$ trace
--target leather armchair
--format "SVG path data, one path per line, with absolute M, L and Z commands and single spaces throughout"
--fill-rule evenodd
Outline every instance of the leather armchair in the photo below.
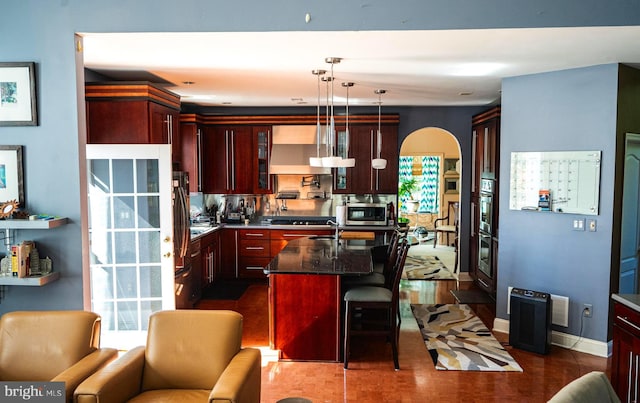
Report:
M 16 311 L 3 314 L 0 320 L 0 381 L 65 382 L 66 396 L 68 402 L 72 401 L 74 390 L 87 377 L 117 357 L 117 350 L 112 348 L 99 348 L 101 323 L 99 315 L 85 311 Z
M 76 403 L 157 402 L 217 402 L 258 403 L 260 399 L 261 377 L 261 352 L 254 348 L 241 348 L 242 330 L 242 316 L 237 312 L 221 310 L 214 311 L 180 310 L 155 312 L 150 316 L 146 346 L 134 348 L 117 360 L 88 378 L 75 390 Z

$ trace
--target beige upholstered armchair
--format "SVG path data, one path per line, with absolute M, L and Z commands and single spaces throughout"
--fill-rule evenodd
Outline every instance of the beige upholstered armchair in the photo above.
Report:
M 117 350 L 110 348 L 99 348 L 100 338 L 100 317 L 93 312 L 79 311 L 17 311 L 3 314 L 0 320 L 0 381 L 65 382 L 66 396 L 68 401 L 72 401 L 74 390 L 85 378 L 117 357 Z
M 258 403 L 260 399 L 261 377 L 261 355 L 258 349 L 241 347 L 243 316 L 233 311 L 178 310 L 157 312 L 151 315 L 149 322 L 147 344 L 129 351 L 119 359 L 90 377 L 76 389 L 75 398 L 77 403 L 111 403 L 131 401 L 139 402 L 221 402 Z

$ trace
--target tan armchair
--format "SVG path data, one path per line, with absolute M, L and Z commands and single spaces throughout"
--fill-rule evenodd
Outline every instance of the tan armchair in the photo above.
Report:
M 75 398 L 77 403 L 158 402 L 217 402 L 258 403 L 260 399 L 261 377 L 261 354 L 257 348 L 241 348 L 242 328 L 242 315 L 232 311 L 179 310 L 156 312 L 150 316 L 146 346 L 132 349 L 119 359 L 87 379 L 76 389 Z
M 99 348 L 100 338 L 100 317 L 93 312 L 79 311 L 17 311 L 3 314 L 0 320 L 0 381 L 65 382 L 66 397 L 68 401 L 72 401 L 74 389 L 87 377 L 117 357 L 117 350 L 110 348 Z

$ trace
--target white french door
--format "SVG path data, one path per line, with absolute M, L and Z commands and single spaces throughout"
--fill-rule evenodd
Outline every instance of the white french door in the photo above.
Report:
M 145 344 L 149 314 L 159 310 L 175 309 L 173 253 L 172 186 L 171 145 L 87 145 L 86 150 L 88 186 L 91 307 L 102 319 L 101 345 L 127 350 L 132 347 Z

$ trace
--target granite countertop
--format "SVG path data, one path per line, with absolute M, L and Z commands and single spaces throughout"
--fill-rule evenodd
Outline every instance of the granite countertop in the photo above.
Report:
M 640 294 L 612 294 L 612 298 L 613 300 L 639 312 L 640 312 Z
M 326 237 L 292 239 L 285 247 L 269 264 L 265 269 L 266 274 L 316 274 L 361 275 L 371 273 L 372 267 L 371 247 L 375 245 L 375 241 L 361 240 L 349 240 L 341 239 L 337 242 Z

